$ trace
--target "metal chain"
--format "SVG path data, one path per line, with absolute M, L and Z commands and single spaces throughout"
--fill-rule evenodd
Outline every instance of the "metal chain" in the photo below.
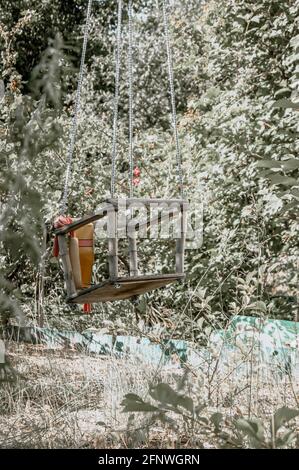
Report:
M 80 111 L 81 93 L 84 74 L 84 68 L 87 46 L 91 14 L 92 2 L 94 0 L 89 0 L 87 10 L 83 44 L 81 58 L 79 74 L 76 96 L 75 104 L 75 108 L 73 116 L 69 139 L 68 149 L 67 156 L 67 165 L 66 170 L 64 187 L 62 199 L 61 204 L 61 214 L 65 214 L 67 209 L 68 203 L 68 195 L 71 176 L 71 170 L 74 151 L 77 132 L 78 126 L 78 116 Z
M 128 62 L 129 84 L 129 169 L 130 191 L 130 197 L 133 197 L 133 136 L 133 39 L 132 16 L 133 12 L 132 11 L 132 0 L 129 0 L 128 14 L 129 20 L 129 39 Z
M 91 14 L 92 2 L 94 0 L 89 0 L 87 10 L 83 44 L 78 82 L 76 95 L 75 108 L 70 133 L 67 158 L 67 164 L 64 188 L 61 206 L 61 213 L 64 214 L 67 209 L 68 195 L 71 176 L 71 169 L 78 126 L 78 116 L 80 111 L 82 86 L 84 75 L 84 69 L 88 38 Z M 115 182 L 117 150 L 118 116 L 120 72 L 121 37 L 122 25 L 122 0 L 118 0 L 118 22 L 116 35 L 116 39 L 115 82 L 114 112 L 113 123 L 112 156 L 111 195 L 113 198 L 115 191 Z M 168 65 L 168 70 L 170 89 L 173 125 L 176 150 L 176 158 L 181 195 L 183 198 L 183 189 L 180 146 L 178 135 L 174 85 L 173 67 L 172 53 L 170 44 L 168 20 L 168 14 L 165 0 L 163 0 L 163 13 L 164 31 L 166 42 Z M 129 80 L 129 149 L 130 171 L 130 195 L 132 198 L 133 192 L 133 55 L 132 51 L 133 47 L 132 14 L 132 0 L 129 0 L 129 51 L 128 58 Z
M 176 150 L 176 158 L 178 177 L 179 184 L 180 190 L 180 194 L 182 198 L 184 197 L 183 186 L 182 167 L 182 163 L 180 145 L 178 134 L 177 123 L 176 107 L 175 96 L 174 84 L 173 63 L 172 52 L 170 43 L 169 30 L 169 26 L 168 13 L 166 4 L 166 0 L 163 0 L 163 15 L 164 31 L 166 42 L 168 69 L 169 80 L 171 101 L 172 113 L 172 121 L 173 125 L 174 135 Z
M 120 66 L 121 44 L 122 20 L 122 0 L 118 0 L 118 19 L 116 35 L 116 41 L 115 64 L 115 92 L 114 101 L 113 124 L 112 151 L 112 161 L 111 184 L 111 197 L 114 197 L 115 189 L 116 168 L 117 148 L 118 121 L 119 92 L 120 82 Z

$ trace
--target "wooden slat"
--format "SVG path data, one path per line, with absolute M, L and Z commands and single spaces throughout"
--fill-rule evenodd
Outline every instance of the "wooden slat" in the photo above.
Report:
M 108 205 L 104 207 L 100 211 L 94 214 L 85 216 L 79 219 L 76 219 L 72 224 L 66 225 L 58 229 L 54 230 L 55 235 L 63 235 L 68 233 L 90 223 L 100 219 L 104 217 L 108 214 L 109 211 L 113 211 L 117 210 L 113 207 L 114 206 Z
M 108 214 L 108 234 L 112 234 L 112 238 L 108 238 L 108 252 L 109 272 L 110 278 L 114 279 L 118 277 L 118 240 L 116 235 L 117 233 L 117 220 L 116 213 L 110 211 Z
M 185 244 L 187 225 L 187 212 L 183 210 L 182 211 L 180 215 L 180 229 L 181 227 L 180 233 L 181 231 L 180 236 L 176 241 L 176 272 L 179 273 L 184 273 L 184 260 Z
M 107 201 L 109 204 L 101 209 L 102 210 L 97 213 L 85 216 L 76 220 L 71 224 L 65 226 L 54 230 L 53 232 L 57 235 L 63 235 L 75 230 L 83 226 L 100 219 L 106 216 L 109 211 L 114 211 L 110 204 L 112 204 L 115 210 L 117 211 L 118 205 L 118 199 L 108 199 Z M 146 205 L 150 205 L 152 203 L 156 203 L 179 204 L 184 207 L 184 210 L 187 210 L 188 206 L 188 202 L 186 200 L 172 199 L 159 199 L 127 198 L 126 201 L 133 202 L 139 202 Z M 144 227 L 148 228 L 152 225 L 156 224 L 168 218 L 169 216 L 172 217 L 173 215 L 171 210 L 176 208 L 169 205 L 169 213 L 162 216 L 160 212 L 159 217 L 155 217 L 149 220 L 145 220 L 136 225 L 136 229 L 138 230 Z M 166 206 L 164 210 L 168 209 Z
M 108 241 L 108 256 L 109 270 L 109 274 L 111 278 L 117 278 L 118 274 L 118 255 L 117 257 L 118 250 L 118 246 L 117 239 L 109 238 Z
M 165 203 L 169 204 L 174 203 L 182 205 L 188 205 L 188 201 L 187 200 L 179 199 L 151 198 L 118 198 L 120 199 L 114 198 L 109 198 L 105 201 L 109 203 L 110 203 L 117 207 L 118 205 L 119 200 L 125 200 L 127 204 L 127 205 L 136 203 L 140 203 L 146 205 L 148 205 L 160 203 Z
M 59 253 L 60 256 L 62 261 L 65 281 L 67 293 L 68 297 L 76 295 L 77 293 L 75 286 L 72 269 L 67 242 L 66 237 L 67 236 L 62 235 L 58 235 Z
M 160 280 L 175 280 L 179 278 L 181 279 L 185 277 L 185 275 L 184 274 L 180 275 L 176 273 L 173 273 L 169 274 L 159 274 L 141 275 L 129 277 L 121 277 L 117 278 L 114 282 L 119 283 L 142 282 Z
M 184 255 L 185 245 L 185 241 L 184 237 L 183 237 L 176 239 L 176 272 L 179 273 L 184 273 Z
M 138 276 L 138 267 L 137 248 L 137 242 L 136 237 L 132 238 L 130 235 L 128 239 L 129 249 L 129 260 L 130 272 L 130 276 Z

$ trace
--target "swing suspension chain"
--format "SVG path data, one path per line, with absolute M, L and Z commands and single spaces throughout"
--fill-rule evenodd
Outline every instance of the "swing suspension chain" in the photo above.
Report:
M 133 157 L 133 39 L 132 16 L 133 13 L 132 8 L 132 0 L 129 0 L 128 14 L 129 22 L 128 27 L 129 31 L 129 39 L 128 62 L 129 86 L 129 170 L 130 192 L 130 197 L 133 197 L 133 164 L 134 166 Z
M 72 164 L 78 127 L 78 118 L 80 111 L 82 86 L 83 82 L 85 62 L 91 15 L 92 4 L 93 0 L 88 0 L 88 4 L 86 16 L 86 20 L 80 66 L 74 110 L 70 132 L 67 156 L 67 162 L 63 194 L 61 204 L 61 214 L 65 214 L 68 206 L 68 198 L 71 175 Z M 116 37 L 115 70 L 115 88 L 113 122 L 112 151 L 111 194 L 114 198 L 115 190 L 116 168 L 117 148 L 119 95 L 120 83 L 121 43 L 122 27 L 122 10 L 123 4 L 122 0 L 118 0 L 118 15 Z M 178 175 L 178 179 L 181 197 L 183 198 L 183 184 L 181 154 L 177 125 L 176 107 L 174 86 L 173 63 L 172 52 L 170 42 L 168 13 L 166 4 L 166 0 L 163 0 L 163 13 L 164 33 L 166 42 L 168 69 L 170 91 L 172 115 L 172 120 L 176 151 L 176 159 Z M 129 0 L 128 14 L 129 18 L 129 23 L 128 27 L 129 33 L 128 66 L 129 82 L 129 149 L 130 183 L 130 198 L 133 194 L 133 107 L 133 38 L 132 17 L 133 13 L 132 0 Z
M 164 32 L 166 43 L 167 54 L 168 70 L 170 91 L 172 114 L 172 120 L 174 136 L 176 151 L 176 158 L 178 178 L 179 185 L 181 198 L 183 199 L 184 195 L 183 187 L 182 164 L 180 144 L 179 140 L 177 124 L 176 105 L 174 85 L 173 62 L 172 51 L 170 42 L 169 31 L 169 24 L 168 13 L 166 4 L 166 0 L 163 0 L 163 14 Z
M 68 198 L 69 188 L 71 177 L 71 170 L 75 145 L 76 138 L 78 127 L 78 118 L 80 110 L 82 85 L 84 76 L 84 69 L 86 54 L 89 31 L 91 15 L 92 1 L 94 0 L 89 0 L 87 9 L 86 20 L 83 43 L 80 66 L 77 88 L 75 103 L 75 107 L 72 122 L 70 133 L 69 140 L 67 155 L 67 162 L 64 186 L 63 194 L 61 204 L 61 214 L 66 214 L 67 209 L 68 205 Z
M 118 15 L 116 37 L 115 67 L 115 93 L 114 100 L 113 123 L 112 151 L 112 161 L 111 184 L 111 196 L 113 199 L 115 192 L 116 167 L 117 149 L 118 123 L 119 92 L 120 82 L 120 69 L 121 45 L 122 23 L 122 0 L 118 0 Z
M 164 34 L 166 43 L 168 72 L 171 102 L 172 120 L 176 152 L 177 175 L 181 198 L 184 198 L 183 184 L 181 151 L 180 146 L 177 123 L 176 104 L 174 85 L 173 62 L 169 31 L 169 24 L 166 0 L 162 0 L 163 10 L 163 14 Z M 133 13 L 132 0 L 128 0 L 128 33 L 129 37 L 128 56 L 129 97 L 129 173 L 130 197 L 133 197 L 133 179 L 134 163 L 133 154 L 134 150 L 133 131 L 133 34 L 132 19 Z M 122 0 L 118 1 L 118 17 L 117 40 L 116 54 L 115 77 L 115 91 L 114 110 L 113 133 L 112 156 L 111 194 L 113 198 L 115 190 L 116 167 L 117 147 L 118 112 L 119 96 L 120 64 L 121 34 L 122 8 Z

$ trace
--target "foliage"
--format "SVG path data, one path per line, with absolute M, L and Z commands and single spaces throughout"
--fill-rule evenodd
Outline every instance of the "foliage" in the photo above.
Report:
M 177 391 L 165 383 L 159 383 L 149 389 L 149 395 L 150 401 L 145 401 L 136 394 L 126 394 L 122 402 L 123 412 L 151 414 L 151 418 L 145 417 L 143 425 L 147 431 L 158 422 L 163 424 L 167 428 L 176 430 L 177 435 L 186 433 L 191 440 L 191 445 L 203 445 L 202 440 L 213 434 L 217 442 L 217 447 L 226 448 L 231 446 L 241 448 L 247 447 L 258 448 L 283 448 L 293 446 L 298 434 L 295 426 L 285 429 L 286 425 L 299 415 L 299 410 L 286 407 L 279 408 L 272 416 L 268 424 L 259 419 L 253 417 L 249 419 L 241 417 L 231 419 L 225 418 L 221 412 L 205 413 L 206 404 L 194 401 L 191 397 L 185 394 L 181 390 Z M 131 422 L 135 421 L 132 416 Z M 132 428 L 130 432 L 132 437 Z
M 40 66 L 43 72 L 43 79 L 39 78 L 40 68 L 35 68 L 32 85 L 35 90 L 35 96 L 22 96 L 18 90 L 7 92 L 3 99 L 1 111 L 5 124 L 2 128 L 1 145 L 1 155 L 2 171 L 0 183 L 1 187 L 1 224 L 2 228 L 0 241 L 2 250 L 1 278 L 2 313 L 11 312 L 20 314 L 20 308 L 17 300 L 20 296 L 20 291 L 16 289 L 20 287 L 23 294 L 27 294 L 21 281 L 26 282 L 26 277 L 34 275 L 34 266 L 38 264 L 40 257 L 40 242 L 43 222 L 41 210 L 43 206 L 42 193 L 35 185 L 34 172 L 39 171 L 38 156 L 49 149 L 55 146 L 60 129 L 55 117 L 58 108 L 60 104 L 60 98 L 55 82 L 51 81 L 51 76 L 56 77 L 58 61 L 61 56 L 61 43 L 58 36 L 51 46 L 47 49 Z
M 298 1 L 264 0 L 260 2 L 238 0 L 201 2 L 183 0 L 174 4 L 171 16 L 180 137 L 182 143 L 186 192 L 191 201 L 204 202 L 204 242 L 202 248 L 187 251 L 187 280 L 184 286 L 159 291 L 139 300 L 133 310 L 148 324 L 168 319 L 170 311 L 178 336 L 200 337 L 202 329 L 239 313 L 269 314 L 273 317 L 293 319 L 298 253 L 298 224 L 296 216 L 298 204 L 298 136 L 296 116 L 298 75 Z M 63 306 L 62 276 L 56 260 L 51 257 L 51 244 L 46 245 L 44 224 L 49 223 L 58 212 L 64 173 L 71 114 L 73 109 L 86 3 L 80 0 L 66 2 L 23 0 L 17 3 L 3 1 L 0 10 L 2 57 L 2 70 L 6 92 L 1 108 L 1 202 L 6 214 L 0 250 L 6 311 L 17 294 L 15 287 L 21 288 L 23 308 L 31 317 L 42 276 L 43 307 L 47 315 L 60 318 L 67 325 L 61 314 L 72 313 L 71 308 Z M 113 2 L 94 2 L 77 142 L 73 168 L 69 210 L 74 216 L 92 211 L 108 195 L 111 164 L 111 131 L 114 78 L 113 56 L 116 10 Z M 135 137 L 135 162 L 142 169 L 141 184 L 136 190 L 136 195 L 173 196 L 177 194 L 174 149 L 170 126 L 166 60 L 161 13 L 156 1 L 147 2 L 139 1 L 134 8 L 142 13 L 135 16 L 136 44 L 134 48 Z M 128 186 L 128 134 L 126 69 L 127 21 L 125 12 L 124 18 L 117 187 L 119 194 L 126 194 Z M 145 243 L 140 261 L 141 270 L 167 270 L 170 263 L 170 244 Z M 132 324 L 132 305 L 126 303 L 95 307 L 95 312 Z M 103 243 L 98 241 L 96 278 L 101 280 L 107 268 Z M 40 277 L 40 256 L 42 252 L 44 271 Z M 29 38 L 35 38 L 31 48 L 27 47 Z

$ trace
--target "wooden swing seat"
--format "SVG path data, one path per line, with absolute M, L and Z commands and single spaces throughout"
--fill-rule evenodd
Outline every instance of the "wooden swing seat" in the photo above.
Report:
M 180 232 L 176 241 L 176 272 L 167 274 L 138 275 L 137 254 L 137 249 L 136 238 L 129 238 L 129 256 L 130 272 L 128 277 L 119 277 L 118 272 L 118 245 L 117 236 L 108 239 L 109 279 L 102 282 L 83 289 L 76 289 L 74 281 L 74 276 L 69 254 L 68 239 L 69 233 L 106 216 L 117 228 L 116 217 L 119 208 L 117 199 L 109 199 L 99 212 L 81 218 L 76 220 L 72 223 L 55 230 L 55 233 L 58 238 L 60 256 L 62 261 L 67 292 L 67 302 L 74 304 L 88 304 L 118 300 L 124 300 L 162 287 L 185 278 L 184 271 L 184 254 L 186 209 L 188 205 L 187 201 L 172 199 L 168 200 L 156 199 L 143 199 L 127 198 L 126 202 L 128 206 L 132 203 L 141 203 L 148 206 L 152 203 L 162 203 L 175 204 L 179 209 L 177 214 L 180 218 Z M 173 213 L 167 213 L 154 217 L 149 220 L 140 221 L 135 227 L 137 231 L 143 228 L 147 229 L 152 225 L 157 224 L 165 218 L 176 217 Z
M 184 279 L 185 275 L 183 274 L 166 274 L 164 275 L 148 275 L 133 277 L 120 277 L 113 280 L 108 280 L 85 289 L 78 291 L 76 295 L 67 298 L 67 302 L 70 303 L 81 304 L 103 302 L 128 299 L 134 296 L 143 294 L 158 288 L 160 288 L 174 282 Z

